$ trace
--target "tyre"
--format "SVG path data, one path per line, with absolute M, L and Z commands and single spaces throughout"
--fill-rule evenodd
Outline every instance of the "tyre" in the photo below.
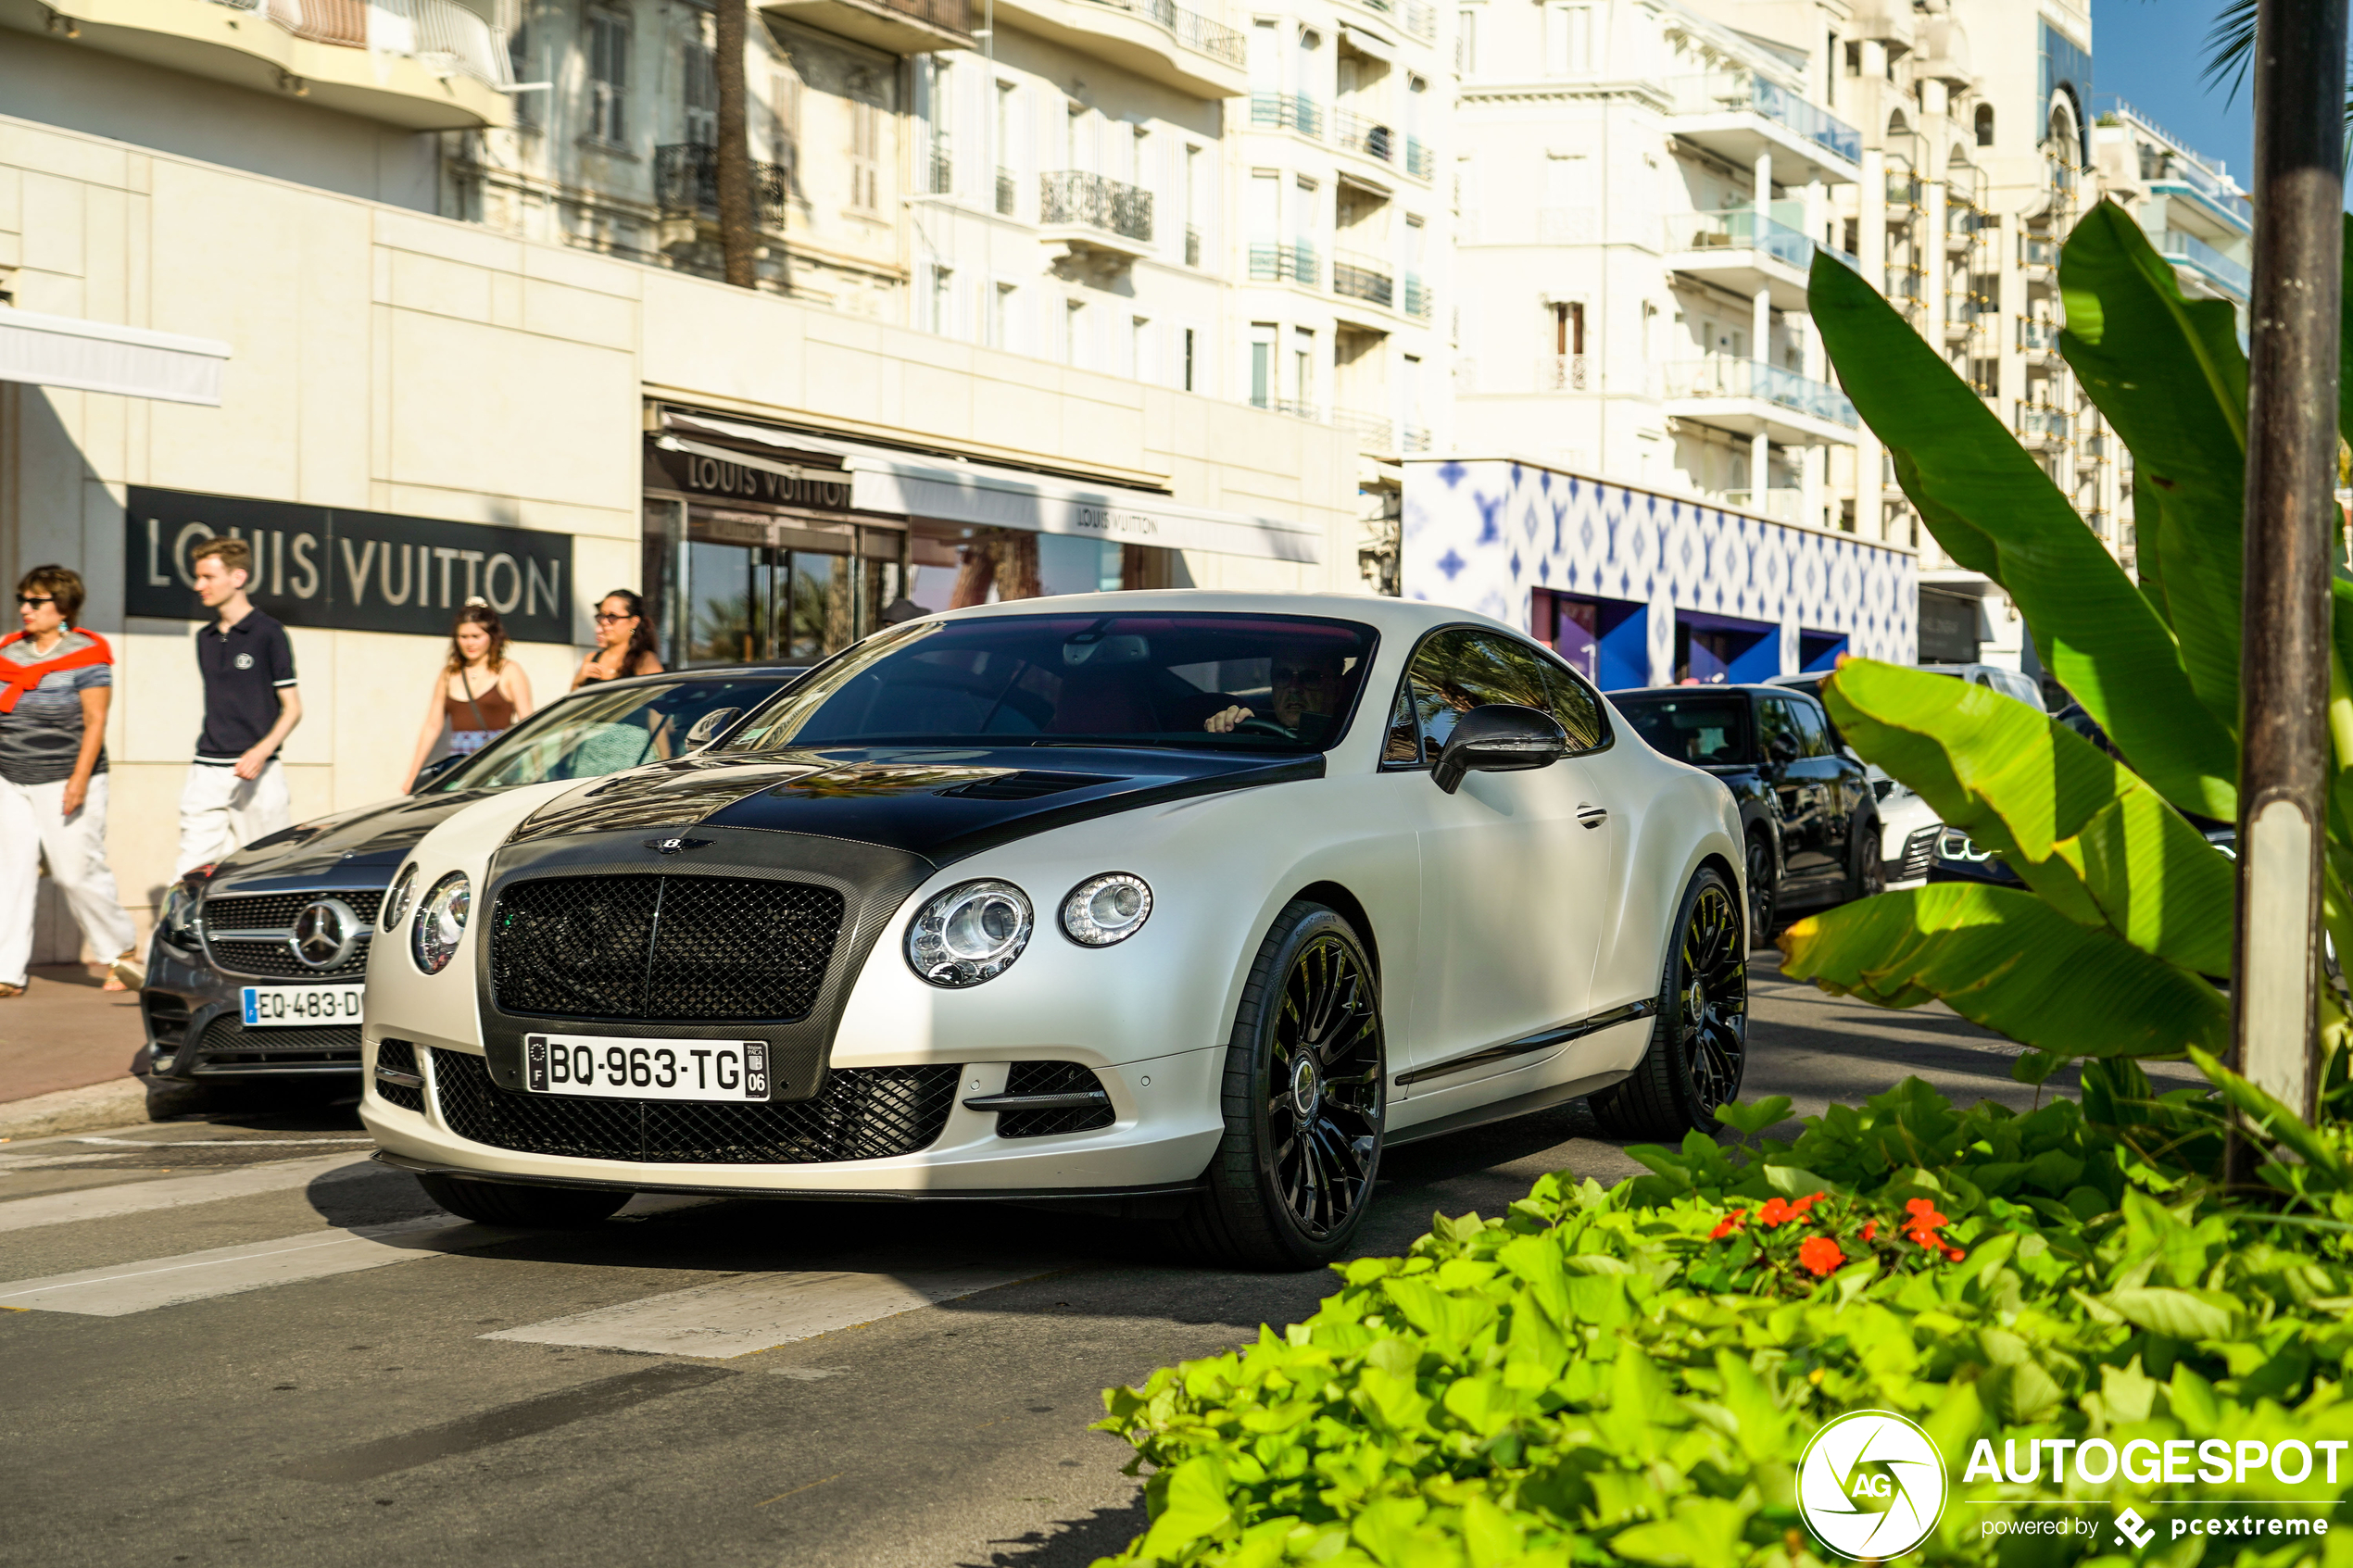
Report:
M 1711 868 L 1696 874 L 1681 901 L 1666 958 L 1656 1022 L 1647 1050 L 1628 1078 L 1591 1098 L 1592 1108 L 1604 1128 L 1617 1135 L 1675 1142 L 1691 1130 L 1712 1135 L 1718 1126 L 1715 1110 L 1737 1097 L 1744 1071 L 1747 1010 L 1745 956 L 1737 896 L 1727 878 Z
M 589 1225 L 610 1217 L 635 1195 L 628 1190 L 542 1186 L 488 1181 L 422 1173 L 417 1176 L 427 1196 L 447 1211 L 481 1223 L 509 1227 L 559 1229 Z
M 1856 849 L 1848 881 L 1847 901 L 1867 897 L 1886 890 L 1886 878 L 1881 829 L 1875 822 L 1856 834 Z
M 1220 1264 L 1266 1270 L 1300 1270 L 1321 1266 L 1342 1254 L 1358 1228 L 1373 1190 L 1385 1122 L 1386 1058 L 1377 981 L 1362 943 L 1346 920 L 1327 907 L 1300 900 L 1286 907 L 1261 945 L 1247 980 L 1227 1048 L 1221 1099 L 1225 1134 L 1204 1173 L 1204 1185 L 1177 1224 L 1178 1238 L 1189 1249 Z
M 1770 847 L 1760 834 L 1752 834 L 1747 841 L 1748 941 L 1752 946 L 1768 943 L 1775 932 L 1779 903 L 1778 877 Z

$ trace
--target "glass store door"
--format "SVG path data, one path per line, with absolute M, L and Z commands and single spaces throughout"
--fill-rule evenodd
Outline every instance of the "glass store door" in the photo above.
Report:
M 749 662 L 768 657 L 765 634 L 774 571 L 768 547 L 691 540 L 683 546 L 681 597 L 687 622 L 684 663 L 693 666 Z

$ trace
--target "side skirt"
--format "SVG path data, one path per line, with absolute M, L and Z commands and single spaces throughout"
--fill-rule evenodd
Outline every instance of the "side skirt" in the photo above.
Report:
M 1519 1057 L 1549 1050 L 1597 1032 L 1656 1014 L 1659 1009 L 1658 997 L 1650 997 L 1595 1014 L 1579 1021 L 1408 1071 L 1394 1077 L 1393 1084 L 1402 1087 L 1440 1079 Z
M 1520 1096 L 1473 1108 L 1388 1133 L 1382 1147 L 1391 1148 L 1548 1110 L 1606 1087 L 1626 1078 L 1626 1072 L 1612 1072 L 1540 1088 Z

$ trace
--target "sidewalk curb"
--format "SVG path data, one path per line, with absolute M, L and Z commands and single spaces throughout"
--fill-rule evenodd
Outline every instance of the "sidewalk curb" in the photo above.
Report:
M 97 1085 L 50 1093 L 13 1102 L 0 1102 L 0 1138 L 27 1138 L 145 1123 L 147 1119 L 145 1080 L 128 1077 Z

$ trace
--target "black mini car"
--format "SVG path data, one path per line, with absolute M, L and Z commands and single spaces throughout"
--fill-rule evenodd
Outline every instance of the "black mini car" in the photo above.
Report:
M 357 1087 L 360 1065 L 361 998 L 370 936 L 387 883 L 410 848 L 446 817 L 495 791 L 549 780 L 595 777 L 680 755 L 708 743 L 806 671 L 803 666 L 740 666 L 684 671 L 596 684 L 558 698 L 472 756 L 447 758 L 425 769 L 409 796 L 308 821 L 245 846 L 226 859 L 184 876 L 169 891 L 151 945 L 142 1004 L 146 1037 L 132 1070 L 149 1078 L 151 1092 L 188 1100 L 201 1085 L 236 1079 L 311 1079 Z
M 1610 700 L 1646 743 L 1665 756 L 1703 768 L 1721 779 L 1738 801 L 1745 838 L 1752 931 L 1765 938 L 1790 910 L 1839 903 L 1878 891 L 1884 885 L 1878 804 L 1865 765 L 1843 744 L 1820 702 L 1808 693 L 1782 686 L 1711 684 L 1635 689 L 1610 693 Z

